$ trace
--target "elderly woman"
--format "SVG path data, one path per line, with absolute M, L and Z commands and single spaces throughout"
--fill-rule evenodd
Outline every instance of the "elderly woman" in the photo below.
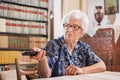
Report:
M 81 37 L 84 36 L 87 30 L 89 23 L 88 18 L 84 12 L 77 10 L 72 10 L 72 11 L 65 15 L 62 21 L 62 26 L 64 30 L 64 35 L 58 38 L 59 39 L 54 39 L 48 42 L 46 46 L 45 50 L 44 50 L 37 48 L 33 48 L 33 50 L 38 52 L 39 53 L 35 56 L 33 56 L 31 57 L 39 61 L 38 66 L 38 71 L 41 77 L 51 77 L 67 75 L 78 75 L 90 73 L 101 72 L 106 70 L 106 67 L 104 63 L 93 51 L 90 47 L 90 46 L 80 40 Z M 44 56 L 46 55 L 46 51 L 51 53 L 51 56 Z

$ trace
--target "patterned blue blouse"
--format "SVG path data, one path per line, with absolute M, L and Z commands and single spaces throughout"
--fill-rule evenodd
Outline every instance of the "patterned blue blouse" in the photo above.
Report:
M 67 49 L 66 44 L 64 44 L 64 37 L 62 37 L 64 36 L 60 37 L 57 39 L 52 40 L 48 42 L 45 49 L 47 49 L 45 50 L 51 53 L 51 56 L 48 56 L 48 60 L 49 66 L 52 72 L 52 76 L 50 77 L 61 76 L 65 75 L 65 69 L 70 65 L 74 65 L 78 67 L 82 67 L 91 65 L 96 63 L 100 61 L 101 59 L 94 53 L 90 47 L 90 46 L 83 42 L 79 40 L 76 44 L 73 51 L 73 55 L 70 55 L 69 52 L 68 47 Z

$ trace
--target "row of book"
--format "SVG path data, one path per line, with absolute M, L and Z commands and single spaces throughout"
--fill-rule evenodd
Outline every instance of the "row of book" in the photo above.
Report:
M 3 0 L 5 1 L 16 2 L 17 3 L 30 5 L 42 7 L 47 8 L 48 6 L 48 1 L 50 0 Z
M 0 16 L 10 17 L 14 18 L 23 19 L 32 20 L 36 20 L 47 21 L 48 19 L 48 11 L 46 10 L 37 8 L 31 7 L 22 6 L 13 4 L 5 3 L 0 3 Z
M 46 45 L 47 41 L 47 37 L 36 36 L 24 35 L 16 35 L 16 33 L 29 34 L 42 34 L 47 35 L 47 30 L 48 26 L 47 21 L 48 23 L 48 2 L 49 4 L 48 0 L 5 0 L 0 0 L 0 26 L 0 32 L 5 32 L 5 34 L 0 34 L 0 47 L 1 49 L 4 48 L 10 49 L 11 48 L 16 50 L 4 51 L 6 50 L 0 50 L 0 64 L 11 64 L 15 63 L 15 58 L 20 57 L 18 58 L 23 58 L 20 54 L 21 52 L 19 51 L 15 51 L 18 49 L 35 48 L 33 47 L 44 48 Z M 24 60 L 28 59 L 28 55 L 27 57 L 25 57 L 24 56 Z M 13 34 L 9 34 L 6 32 L 15 33 Z M 15 20 L 11 18 L 17 18 Z M 5 18 L 3 17 L 7 17 L 10 19 Z M 40 22 L 35 22 L 37 21 L 42 21 Z M 18 3 L 19 4 L 14 4 L 14 3 Z M 27 6 L 24 6 L 25 4 Z M 21 19 L 19 20 L 17 20 L 17 19 Z M 45 20 L 46 22 L 46 23 L 44 22 Z M 3 1 L 7 1 L 5 2 Z M 19 5 L 20 3 L 21 5 Z M 22 5 L 23 3 L 24 5 Z M 7 2 L 8 1 L 8 4 Z M 41 7 L 43 8 L 40 8 Z M 26 21 L 27 20 L 29 21 Z
M 47 38 L 43 37 L 30 37 L 29 40 L 30 48 L 36 47 L 41 48 L 45 48 L 47 42 Z
M 6 32 L 17 33 L 32 34 L 42 34 L 47 35 L 46 31 L 48 26 L 47 27 L 47 23 L 32 22 L 28 21 L 22 21 L 12 20 L 0 18 L 0 24 L 1 24 L 0 28 L 0 32 Z
M 47 38 L 43 37 L 33 36 L 18 36 L 12 35 L 6 36 L 8 35 L 2 35 L 1 33 L 0 38 L 0 48 L 14 48 L 18 49 L 18 48 L 22 49 L 27 48 L 35 48 L 33 47 L 44 48 L 45 47 L 47 42 Z
M 11 64 L 15 63 L 15 58 L 19 57 L 18 56 L 18 51 L 0 51 L 0 64 Z
M 22 56 L 22 54 L 20 54 L 24 51 L 8 51 L 0 50 L 0 64 L 14 64 L 15 62 L 15 58 L 18 58 L 23 61 L 31 61 L 32 59 L 31 60 L 29 56 Z

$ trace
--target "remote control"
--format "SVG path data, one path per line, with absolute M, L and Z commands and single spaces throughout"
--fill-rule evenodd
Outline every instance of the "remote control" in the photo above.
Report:
M 22 54 L 24 56 L 34 56 L 39 52 L 33 51 L 23 51 Z M 51 55 L 50 52 L 46 52 L 46 56 L 50 56 Z

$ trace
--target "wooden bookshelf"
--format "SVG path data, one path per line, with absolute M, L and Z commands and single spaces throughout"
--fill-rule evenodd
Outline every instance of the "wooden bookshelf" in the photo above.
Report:
M 44 48 L 48 40 L 48 33 L 49 35 L 48 27 L 50 27 L 49 20 L 49 12 L 50 14 L 49 7 L 49 0 L 0 0 L 0 25 L 1 23 L 0 32 L 0 65 L 3 64 L 14 64 L 14 59 L 19 56 L 18 53 L 20 51 L 29 50 L 34 47 L 43 48 Z M 7 58 L 10 57 L 11 61 L 7 61 Z M 14 55 L 11 54 L 13 53 Z

